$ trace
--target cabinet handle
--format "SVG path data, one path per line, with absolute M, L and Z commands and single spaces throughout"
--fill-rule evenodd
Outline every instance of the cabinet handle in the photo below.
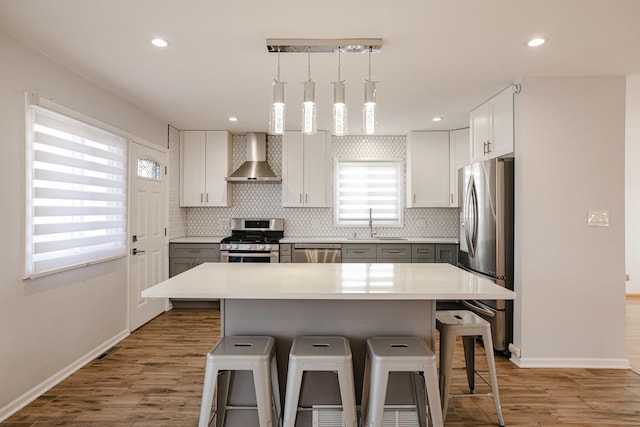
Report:
M 450 201 L 453 205 L 454 201 L 454 195 L 452 192 L 450 195 Z
M 309 194 L 305 193 L 305 203 L 308 203 L 308 195 Z
M 190 250 L 187 252 L 194 254 L 200 253 L 200 250 Z
M 300 193 L 299 196 L 299 203 L 302 204 L 303 202 L 302 193 Z
M 209 193 L 206 193 L 206 201 L 208 204 L 209 200 Z
M 200 196 L 201 202 L 201 204 L 204 200 L 204 196 L 202 192 L 201 194 L 201 198 Z
M 358 254 L 363 254 L 368 252 L 364 250 L 363 250 L 354 250 L 351 252 Z
M 431 253 L 430 252 L 430 250 L 426 249 L 418 249 L 417 252 L 423 254 Z
M 416 202 L 416 195 L 417 194 L 413 193 L 413 198 L 412 198 L 413 200 L 414 205 Z
M 398 254 L 401 252 L 398 250 L 387 250 L 387 253 L 392 254 Z

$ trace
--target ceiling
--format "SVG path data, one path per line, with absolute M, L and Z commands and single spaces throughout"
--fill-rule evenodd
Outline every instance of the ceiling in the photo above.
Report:
M 236 133 L 267 130 L 272 81 L 276 76 L 278 55 L 267 51 L 266 38 L 383 38 L 383 47 L 371 56 L 373 78 L 377 81 L 378 134 L 404 134 L 411 130 L 457 129 L 468 125 L 468 112 L 522 76 L 585 76 L 640 74 L 640 0 L 401 0 L 236 0 L 223 2 L 211 0 L 0 0 L 0 29 L 179 129 L 226 129 Z M 350 133 L 360 134 L 364 80 L 368 72 L 368 54 L 342 54 L 341 77 L 346 80 Z M 302 83 L 307 77 L 307 53 L 282 53 L 280 80 L 287 82 L 287 129 L 300 129 Z M 337 79 L 337 53 L 311 54 L 311 76 L 317 83 L 318 129 L 330 129 L 333 91 L 331 83 Z M 149 40 L 160 35 L 171 42 L 165 50 L 152 46 Z M 534 36 L 548 38 L 546 45 L 530 49 L 525 43 Z M 444 119 L 437 124 L 430 120 L 436 115 Z M 227 121 L 231 115 L 239 119 L 234 123 Z

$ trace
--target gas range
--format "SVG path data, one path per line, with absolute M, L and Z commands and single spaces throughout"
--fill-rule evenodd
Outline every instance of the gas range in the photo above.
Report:
M 279 262 L 279 240 L 283 237 L 284 219 L 237 218 L 233 218 L 231 223 L 232 235 L 221 240 L 220 249 L 222 262 Z

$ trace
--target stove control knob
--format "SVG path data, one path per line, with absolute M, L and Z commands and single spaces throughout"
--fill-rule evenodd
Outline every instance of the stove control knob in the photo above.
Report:
M 264 250 L 271 250 L 271 245 L 265 245 L 264 248 Z
M 231 247 L 231 249 L 238 249 L 239 246 L 236 244 L 232 245 L 230 245 Z
M 265 245 L 259 245 L 257 249 L 260 250 L 265 250 Z

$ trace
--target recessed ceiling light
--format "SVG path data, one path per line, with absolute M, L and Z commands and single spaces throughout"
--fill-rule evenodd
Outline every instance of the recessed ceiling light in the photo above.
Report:
M 169 44 L 167 40 L 160 38 L 155 38 L 151 40 L 151 42 L 154 46 L 162 48 L 167 47 Z
M 442 120 L 442 117 L 433 117 L 432 120 L 434 122 L 438 122 Z
M 543 45 L 546 41 L 546 39 L 542 38 L 533 38 L 526 44 L 530 47 L 535 47 Z
M 238 121 L 238 118 L 236 117 L 229 117 L 229 119 L 228 120 L 232 122 L 234 122 Z

